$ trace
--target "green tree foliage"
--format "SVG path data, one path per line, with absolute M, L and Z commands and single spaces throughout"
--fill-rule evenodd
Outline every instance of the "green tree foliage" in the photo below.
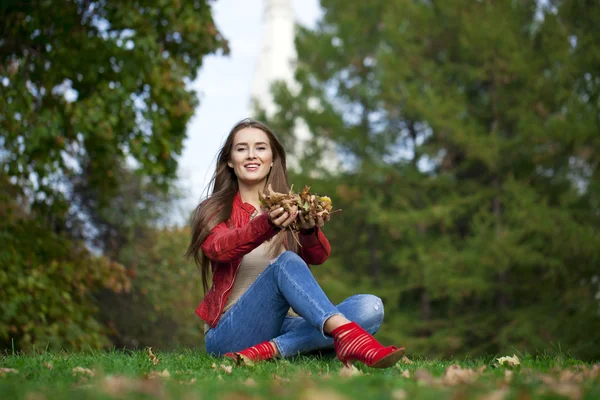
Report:
M 0 289 L 8 311 L 2 315 L 1 340 L 18 339 L 21 348 L 30 343 L 63 347 L 98 347 L 108 343 L 103 326 L 106 307 L 122 297 L 110 282 L 125 273 L 118 262 L 124 249 L 134 241 L 149 243 L 158 222 L 173 209 L 168 207 L 175 193 L 173 182 L 188 122 L 199 102 L 190 86 L 207 53 L 228 53 L 227 43 L 214 25 L 209 0 L 154 0 L 141 2 L 36 0 L 32 1 L 8 0 L 0 3 L 0 179 L 8 194 L 0 200 L 0 208 L 15 217 L 2 222 L 2 278 Z M 135 267 L 128 266 L 127 271 L 131 277 Z M 93 256 L 88 248 L 104 256 Z M 179 245 L 178 254 L 187 246 Z M 148 249 L 136 248 L 142 254 Z M 98 318 L 99 305 L 103 314 Z
M 4 180 L 0 180 L 1 196 L 0 223 L 0 301 L 2 308 L 0 315 L 0 347 L 26 351 L 34 346 L 40 349 L 50 348 L 55 350 L 67 347 L 77 349 L 107 346 L 107 330 L 96 317 L 97 308 L 92 295 L 100 289 L 116 292 L 127 292 L 130 288 L 130 281 L 123 266 L 106 258 L 91 255 L 84 245 L 47 229 L 34 214 L 26 212 L 14 198 L 23 198 L 19 190 Z
M 335 301 L 359 288 L 381 295 L 387 307 L 382 337 L 432 355 L 480 354 L 517 349 L 535 351 L 559 346 L 585 358 L 599 357 L 600 306 L 597 299 L 600 258 L 599 156 L 600 152 L 600 52 L 597 43 L 600 8 L 595 2 L 557 1 L 542 4 L 535 1 L 504 2 L 381 0 L 367 3 L 323 0 L 324 17 L 315 30 L 301 29 L 297 37 L 299 93 L 295 93 L 279 84 L 273 91 L 282 110 L 268 122 L 287 130 L 297 118 L 303 118 L 317 139 L 329 138 L 348 167 L 334 179 L 312 180 L 315 190 L 332 195 L 335 207 L 345 210 L 327 228 L 333 245 L 331 268 L 318 269 L 318 276 L 333 287 Z M 310 164 L 304 164 L 303 181 L 311 176 Z M 350 280 L 344 289 L 339 283 L 339 276 Z M 322 151 L 315 140 L 314 152 Z
M 203 322 L 193 313 L 202 297 L 201 281 L 199 273 L 192 263 L 184 258 L 182 250 L 187 247 L 190 235 L 189 229 L 161 229 L 146 232 L 145 236 L 122 248 L 117 260 L 128 267 L 127 273 L 132 278 L 132 292 L 115 294 L 104 292 L 99 297 L 103 303 L 101 317 L 105 324 L 112 329 L 111 338 L 115 346 L 133 348 L 143 346 L 151 346 L 163 350 L 172 349 L 179 346 L 198 347 L 203 346 Z
M 155 0 L 150 2 L 48 1 L 28 1 L 10 0 L 0 5 L 0 144 L 2 148 L 3 173 L 15 178 L 20 187 L 28 188 L 38 202 L 49 204 L 57 198 L 69 197 L 68 184 L 74 176 L 79 176 L 95 189 L 99 206 L 112 195 L 119 182 L 119 170 L 128 157 L 137 171 L 164 186 L 174 178 L 187 123 L 197 105 L 195 93 L 186 86 L 194 79 L 205 55 L 219 49 L 227 51 L 226 43 L 215 27 L 208 1 Z

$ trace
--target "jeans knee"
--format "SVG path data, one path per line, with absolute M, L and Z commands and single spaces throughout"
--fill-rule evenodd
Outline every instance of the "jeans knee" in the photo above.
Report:
M 292 251 L 287 250 L 276 258 L 273 264 L 274 267 L 280 269 L 284 269 L 294 265 L 302 264 L 306 264 L 302 258 L 296 253 Z
M 365 294 L 356 296 L 359 297 L 358 307 L 359 311 L 360 321 L 355 321 L 365 329 L 372 330 L 374 334 L 379 328 L 383 321 L 384 315 L 384 308 L 382 300 L 377 296 L 369 294 Z

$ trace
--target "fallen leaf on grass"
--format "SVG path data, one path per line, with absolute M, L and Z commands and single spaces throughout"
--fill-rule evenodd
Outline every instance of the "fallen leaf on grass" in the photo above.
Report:
M 163 389 L 161 384 L 155 380 L 147 380 L 133 379 L 128 377 L 116 375 L 118 376 L 107 376 L 106 378 L 99 382 L 99 388 L 108 395 L 115 397 L 125 395 L 132 392 L 151 395 L 160 396 Z
M 579 385 L 572 383 L 554 383 L 541 388 L 540 391 L 542 393 L 548 393 L 548 391 L 552 392 L 559 395 L 564 396 L 571 400 L 581 400 L 583 393 L 582 389 Z
M 509 366 L 511 367 L 520 365 L 520 361 L 516 355 L 514 355 L 511 357 L 508 356 L 497 358 L 498 364 L 500 366 Z
M 244 381 L 244 385 L 251 387 L 256 387 L 257 385 L 257 384 L 254 379 L 250 378 L 249 378 Z
M 24 400 L 46 400 L 46 398 L 44 394 L 36 392 L 29 392 L 24 396 Z
M 18 374 L 18 370 L 11 368 L 0 368 L 0 377 L 3 377 L 9 374 Z
M 160 372 L 156 371 L 151 371 L 147 376 L 148 379 L 163 378 L 170 378 L 170 372 L 166 369 L 164 369 L 164 370 Z
M 474 382 L 477 378 L 479 374 L 473 370 L 469 368 L 462 368 L 457 364 L 453 364 L 446 369 L 442 380 L 444 384 L 451 386 L 462 384 L 468 384 Z
M 409 357 L 403 356 L 403 358 L 401 360 L 402 363 L 407 364 L 413 364 L 414 362 L 409 359 L 407 358 Z
M 52 370 L 53 368 L 53 364 L 50 362 L 51 363 L 47 362 L 43 362 L 43 364 L 47 369 Z
M 478 400 L 504 400 L 507 395 L 508 395 L 509 391 L 505 389 L 499 389 L 501 390 L 496 390 L 492 392 L 486 394 L 479 397 Z
M 290 382 L 290 379 L 288 378 L 284 378 L 277 375 L 273 375 L 273 379 L 276 381 L 286 383 Z
M 410 372 L 409 370 L 406 370 L 402 371 L 402 372 L 401 376 L 405 378 L 410 378 Z
M 422 369 L 420 369 L 415 372 L 414 376 L 416 381 L 424 385 L 429 386 L 435 383 L 437 381 L 429 371 Z
M 236 358 L 235 361 L 236 366 L 240 367 L 243 366 L 250 367 L 254 366 L 254 362 L 249 358 L 246 356 L 239 353 L 235 353 Z
M 408 395 L 406 391 L 402 389 L 397 389 L 392 392 L 392 399 L 395 400 L 404 400 L 408 398 Z
M 339 376 L 342 377 L 346 378 L 361 375 L 363 375 L 362 371 L 358 370 L 353 364 L 349 367 L 343 366 L 338 373 Z
M 220 365 L 220 369 L 226 373 L 227 374 L 231 374 L 233 369 L 233 367 L 231 366 L 229 366 L 222 364 Z
M 216 363 L 213 363 L 211 367 L 213 370 L 217 370 L 217 366 Z
M 75 376 L 78 374 L 87 375 L 92 377 L 95 376 L 95 370 L 92 370 L 87 368 L 79 367 L 79 366 L 72 369 L 72 375 Z
M 346 397 L 338 393 L 331 389 L 327 389 L 309 388 L 300 395 L 299 400 L 346 400 Z
M 223 379 L 221 375 L 217 375 L 217 378 L 216 379 L 220 381 L 223 381 Z
M 152 347 L 148 347 L 149 358 L 153 365 L 157 365 L 159 363 L 159 359 L 158 358 L 152 351 Z

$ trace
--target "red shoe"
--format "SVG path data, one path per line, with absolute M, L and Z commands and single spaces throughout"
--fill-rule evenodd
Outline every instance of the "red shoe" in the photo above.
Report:
M 267 341 L 251 347 L 239 352 L 229 352 L 223 355 L 225 357 L 230 358 L 236 361 L 242 356 L 252 361 L 261 361 L 268 360 L 274 358 L 275 354 L 275 349 L 273 344 Z
M 334 339 L 334 347 L 337 355 L 341 362 L 348 368 L 352 362 L 357 360 L 372 368 L 387 368 L 392 366 L 401 359 L 405 352 L 405 347 L 400 347 L 390 346 L 386 347 L 382 345 L 371 335 L 354 322 L 351 322 L 334 329 L 331 333 Z

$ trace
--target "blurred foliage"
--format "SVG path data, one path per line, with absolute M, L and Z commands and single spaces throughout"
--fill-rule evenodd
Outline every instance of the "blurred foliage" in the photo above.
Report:
M 166 188 L 175 176 L 187 124 L 199 102 L 188 84 L 196 77 L 205 55 L 220 50 L 227 52 L 227 44 L 215 27 L 208 1 L 155 0 L 146 2 L 50 1 L 25 2 L 18 0 L 9 0 L 0 6 L 0 136 L 2 170 L 27 191 L 36 206 L 52 207 L 47 214 L 58 215 L 78 194 L 72 187 L 72 180 L 82 180 L 95 191 L 95 209 L 105 206 L 120 184 L 121 169 L 126 160 L 138 174 L 149 178 L 160 187 Z
M 107 346 L 109 332 L 115 337 L 115 326 L 105 326 L 108 313 L 123 313 L 129 307 L 138 307 L 141 286 L 155 284 L 152 264 L 135 279 L 133 256 L 122 258 L 131 264 L 124 269 L 121 254 L 133 245 L 143 256 L 154 254 L 137 243 L 155 246 L 154 237 L 173 211 L 178 195 L 174 181 L 188 122 L 199 102 L 191 86 L 206 55 L 213 53 L 228 54 L 228 45 L 214 24 L 209 0 L 155 0 L 140 2 L 124 2 L 83 0 L 67 1 L 47 0 L 31 1 L 9 0 L 0 3 L 0 179 L 3 188 L 0 211 L 14 216 L 2 221 L 2 265 L 0 289 L 3 309 L 0 332 L 3 347 L 10 347 L 13 337 L 23 349 L 30 345 L 74 348 Z M 138 321 L 146 328 L 155 318 L 147 312 Z M 150 296 L 143 299 L 153 310 L 160 299 Z M 176 242 L 176 257 L 180 258 L 187 244 Z M 134 283 L 132 293 L 120 289 L 128 288 L 131 277 Z M 190 321 L 198 322 L 191 306 Z M 131 326 L 131 332 L 139 332 L 138 327 Z M 123 309 L 107 309 L 115 304 Z M 159 290 L 147 289 L 151 295 Z M 180 332 L 178 338 L 189 337 Z
M 109 344 L 106 337 L 107 330 L 96 318 L 97 308 L 93 296 L 94 292 L 103 289 L 115 292 L 127 292 L 131 288 L 124 266 L 105 257 L 91 255 L 84 244 L 48 230 L 33 214 L 25 213 L 22 207 L 7 194 L 17 195 L 19 190 L 0 178 L 0 243 L 0 302 L 2 309 L 0 316 L 0 345 L 4 348 L 14 348 L 18 350 L 29 350 L 33 347 L 59 349 L 66 347 L 77 349 L 105 346 Z
M 100 294 L 103 303 L 101 317 L 112 330 L 111 335 L 113 343 L 118 347 L 133 348 L 143 346 L 152 346 L 157 349 L 166 350 L 182 346 L 200 348 L 204 346 L 203 333 L 203 324 L 194 311 L 201 299 L 202 292 L 200 275 L 192 262 L 184 259 L 182 250 L 187 247 L 190 236 L 189 229 L 174 228 L 149 231 L 147 236 L 141 240 L 136 240 L 121 250 L 118 260 L 129 267 L 127 273 L 132 279 L 132 292 L 113 295 Z
M 597 2 L 560 1 L 478 2 L 463 0 L 420 2 L 409 0 L 379 0 L 366 3 L 335 0 L 322 0 L 324 16 L 315 29 L 300 28 L 298 38 L 297 90 L 280 83 L 272 89 L 281 111 L 266 120 L 285 137 L 303 119 L 315 138 L 302 153 L 301 169 L 292 177 L 297 187 L 309 183 L 315 191 L 333 197 L 334 208 L 342 208 L 325 229 L 334 249 L 327 265 L 313 269 L 334 302 L 360 291 L 380 295 L 386 306 L 386 319 L 379 335 L 385 342 L 406 345 L 409 351 L 435 356 L 478 355 L 518 350 L 534 352 L 556 347 L 588 360 L 600 358 L 600 303 L 598 299 L 600 262 L 600 53 L 598 45 L 600 6 Z M 344 168 L 337 172 L 313 162 L 329 148 L 335 148 Z

